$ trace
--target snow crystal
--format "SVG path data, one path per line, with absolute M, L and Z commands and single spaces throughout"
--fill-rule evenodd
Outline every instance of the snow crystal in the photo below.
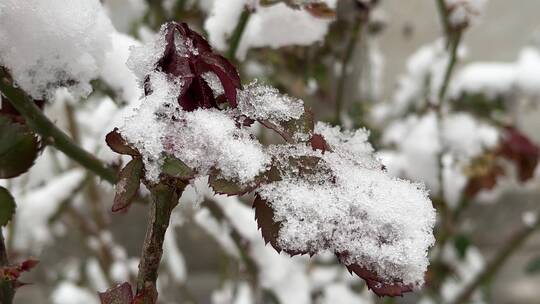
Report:
M 134 109 L 134 113 L 126 118 L 123 126 L 119 127 L 120 132 L 125 139 L 137 148 L 143 157 L 147 179 L 153 181 L 157 181 L 161 170 L 161 154 L 164 150 L 163 145 L 163 140 L 168 123 L 160 119 L 158 115 L 168 105 L 176 104 L 176 97 L 181 90 L 182 84 L 168 81 L 166 74 L 156 72 L 149 75 L 152 86 L 153 93 L 140 102 L 139 106 Z
M 130 55 L 127 62 L 127 66 L 133 71 L 141 83 L 144 81 L 146 76 L 152 73 L 155 69 L 159 60 L 163 55 L 166 47 L 165 32 L 166 28 L 163 25 L 157 35 L 152 36 L 152 39 L 143 45 L 133 46 L 130 49 Z
M 259 119 L 266 120 L 276 125 L 282 122 L 300 118 L 304 112 L 304 108 L 303 101 L 282 94 L 275 88 L 253 82 L 245 87 L 243 90 L 238 90 L 238 107 L 241 113 L 253 119 Z
M 261 186 L 258 190 L 259 195 L 269 203 L 274 211 L 274 220 L 281 223 L 277 244 L 290 251 L 311 252 L 327 251 L 350 254 L 342 260 L 347 265 L 356 263 L 376 273 L 385 280 L 400 279 L 406 284 L 422 285 L 424 273 L 428 265 L 427 250 L 433 243 L 432 229 L 435 221 L 435 214 L 423 186 L 402 180 L 392 178 L 381 170 L 381 166 L 362 166 L 363 161 L 357 162 L 356 156 L 366 154 L 368 144 L 360 139 L 368 137 L 361 133 L 357 137 L 346 134 L 328 139 L 337 151 L 348 152 L 327 152 L 318 155 L 331 172 L 315 173 L 308 177 L 300 176 L 296 173 L 284 175 L 282 180 Z M 350 153 L 347 138 L 364 146 L 364 151 Z M 326 127 L 327 132 L 338 132 Z M 365 162 L 371 165 L 375 161 Z M 339 147 L 342 141 L 344 147 Z
M 373 155 L 374 149 L 368 141 L 369 133 L 366 129 L 360 129 L 353 131 L 346 131 L 348 130 L 341 131 L 339 126 L 333 127 L 326 123 L 318 122 L 315 127 L 315 133 L 322 135 L 333 151 L 342 156 L 348 159 L 354 159 L 355 162 L 365 167 L 374 168 L 372 169 L 380 168 L 380 164 L 374 159 Z
M 206 173 L 213 167 L 219 169 L 224 177 L 246 183 L 263 171 L 270 162 L 269 156 L 264 153 L 262 145 L 253 139 L 248 131 L 237 127 L 235 122 L 226 112 L 215 109 L 199 109 L 192 112 L 179 112 L 182 116 L 168 131 L 165 139 L 168 151 L 192 168 L 196 168 L 201 173 Z
M 237 58 L 244 59 L 248 50 L 255 47 L 264 47 L 268 46 L 274 48 L 290 45 L 309 45 L 315 42 L 322 40 L 326 34 L 331 20 L 314 17 L 309 13 L 303 10 L 292 9 L 282 2 L 269 6 L 258 6 L 252 14 L 249 19 L 241 39 L 237 54 Z M 237 23 L 242 10 L 245 4 L 251 4 L 251 1 L 245 0 L 235 0 L 233 1 L 215 1 L 210 16 L 206 19 L 205 28 L 209 34 L 209 40 L 212 45 L 219 50 L 224 50 L 228 48 L 227 40 L 235 29 Z
M 201 75 L 205 82 L 208 84 L 212 91 L 215 98 L 225 93 L 224 90 L 223 86 L 221 82 L 216 74 L 212 72 L 207 72 Z
M 0 3 L 0 65 L 7 67 L 18 85 L 35 99 L 41 99 L 45 97 L 51 97 L 57 87 L 68 87 L 71 93 L 77 96 L 86 96 L 93 90 L 88 82 L 96 78 L 105 57 L 105 53 L 110 47 L 110 34 L 113 30 L 111 23 L 102 8 L 99 0 L 63 0 L 51 1 L 29 0 L 24 1 L 14 0 L 5 0 Z

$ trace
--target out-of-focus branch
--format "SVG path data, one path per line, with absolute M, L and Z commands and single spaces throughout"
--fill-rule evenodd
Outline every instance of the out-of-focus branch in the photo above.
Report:
M 232 35 L 229 42 L 229 48 L 227 52 L 227 58 L 232 61 L 234 61 L 243 33 L 246 27 L 249 20 L 251 14 L 250 10 L 247 6 L 242 12 Z
M 540 220 L 538 220 L 532 225 L 526 225 L 516 232 L 494 256 L 488 263 L 484 269 L 478 274 L 472 282 L 468 284 L 454 300 L 450 304 L 459 304 L 466 303 L 470 298 L 476 289 L 493 277 L 501 268 L 512 254 L 515 253 L 534 232 L 540 229 Z
M 16 88 L 0 79 L 0 90 L 9 100 L 15 108 L 25 119 L 28 125 L 45 140 L 87 169 L 111 184 L 115 183 L 117 179 L 117 175 L 114 169 L 107 166 L 101 161 L 74 143 L 70 137 L 57 127 L 43 113 L 35 104 L 34 101 L 21 90 Z
M 144 303 L 154 303 L 157 297 L 156 283 L 158 275 L 158 270 L 163 252 L 163 244 L 166 230 L 168 229 L 171 214 L 174 208 L 178 203 L 179 197 L 185 186 L 179 188 L 163 184 L 158 184 L 150 189 L 152 200 L 150 208 L 149 220 L 142 251 L 137 282 L 137 294 L 144 294 Z
M 345 51 L 345 53 L 342 59 L 340 72 L 337 86 L 336 90 L 335 109 L 335 122 L 340 124 L 341 120 L 341 116 L 343 109 L 343 102 L 345 86 L 348 74 L 349 74 L 348 67 L 349 69 L 349 64 L 352 58 L 359 40 L 361 39 L 362 29 L 368 18 L 363 14 L 360 15 L 356 17 L 353 26 Z
M 11 304 L 15 293 L 15 287 L 12 281 L 3 280 L 0 277 L 0 303 Z M 9 262 L 8 260 L 7 249 L 5 245 L 4 238 L 0 227 L 0 267 L 8 266 Z

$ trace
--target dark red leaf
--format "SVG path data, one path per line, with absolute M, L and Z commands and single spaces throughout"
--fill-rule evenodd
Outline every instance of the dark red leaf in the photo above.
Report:
M 143 171 L 143 164 L 141 158 L 133 158 L 120 172 L 118 181 L 116 185 L 116 189 L 113 206 L 112 207 L 112 212 L 116 212 L 125 209 L 130 206 L 131 202 L 138 192 L 140 185 L 140 181 L 142 177 Z
M 118 131 L 118 128 L 115 128 L 115 129 L 107 134 L 105 139 L 107 144 L 111 149 L 112 150 L 117 153 L 126 155 L 139 156 L 140 154 L 134 149 L 130 147 L 128 142 L 124 139 Z
M 133 300 L 133 295 L 131 286 L 129 283 L 125 282 L 109 289 L 107 291 L 98 293 L 101 303 L 102 304 L 132 304 Z
M 379 296 L 401 296 L 407 292 L 411 292 L 413 289 L 411 285 L 405 285 L 402 283 L 397 281 L 391 282 L 386 282 L 377 276 L 374 272 L 370 271 L 359 265 L 355 264 L 351 264 L 346 266 L 350 273 L 354 273 L 361 278 L 365 280 L 368 287 L 370 289 Z M 340 256 L 338 253 L 338 259 Z
M 235 108 L 237 105 L 237 89 L 241 87 L 240 77 L 235 67 L 224 57 L 213 53 L 208 53 L 203 55 L 202 55 L 196 64 L 198 74 L 201 75 L 206 72 L 214 72 L 219 78 L 231 107 Z
M 520 181 L 526 181 L 533 177 L 535 169 L 538 164 L 540 156 L 540 150 L 538 146 L 529 139 L 526 135 L 522 133 L 514 127 L 506 127 L 501 144 L 499 149 L 498 154 L 516 164 Z
M 311 147 L 315 150 L 320 150 L 324 153 L 325 151 L 329 150 L 329 147 L 325 139 L 319 134 L 313 134 L 313 135 L 310 140 Z

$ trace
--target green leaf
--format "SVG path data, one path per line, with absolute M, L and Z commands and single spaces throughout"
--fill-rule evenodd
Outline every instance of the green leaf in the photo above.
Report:
M 471 243 L 468 237 L 464 235 L 460 234 L 461 235 L 456 236 L 454 240 L 454 245 L 459 257 L 463 260 L 465 257 L 467 250 L 469 247 Z
M 5 117 L 0 117 L 0 178 L 12 178 L 26 172 L 33 164 L 38 155 L 40 149 L 37 136 L 25 125 L 14 122 Z
M 133 199 L 137 193 L 140 186 L 140 180 L 142 176 L 143 170 L 143 164 L 141 158 L 134 158 L 120 171 L 119 176 L 119 180 L 116 185 L 116 190 L 112 211 L 115 212 L 125 209 L 130 205 Z
M 526 267 L 526 272 L 529 274 L 536 274 L 540 273 L 540 256 L 537 256 L 528 263 Z
M 15 201 L 13 197 L 9 192 L 8 190 L 0 186 L 0 225 L 3 226 L 7 225 L 7 224 L 12 218 L 15 212 L 16 206 Z
M 194 171 L 183 162 L 176 158 L 168 156 L 170 157 L 166 157 L 162 166 L 162 172 L 167 175 L 171 177 L 180 179 L 184 181 L 190 180 L 194 175 Z

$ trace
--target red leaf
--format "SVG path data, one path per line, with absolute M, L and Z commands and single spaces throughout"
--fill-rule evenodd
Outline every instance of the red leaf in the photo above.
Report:
M 237 89 L 241 87 L 240 77 L 235 67 L 224 57 L 213 53 L 208 53 L 201 56 L 200 60 L 197 61 L 196 65 L 198 74 L 201 75 L 206 72 L 210 71 L 215 73 L 218 77 L 223 87 L 226 96 L 230 104 L 234 109 L 237 105 Z
M 329 147 L 325 139 L 319 134 L 313 134 L 310 140 L 311 147 L 315 150 L 320 150 L 324 153 L 325 151 L 329 150 Z
M 114 152 L 125 155 L 139 156 L 140 154 L 134 149 L 129 146 L 129 144 L 122 136 L 118 131 L 118 128 L 115 128 L 115 129 L 107 134 L 105 139 L 107 144 Z
M 402 283 L 397 281 L 391 282 L 386 282 L 380 278 L 374 273 L 357 264 L 352 264 L 346 266 L 350 273 L 354 273 L 361 278 L 365 280 L 368 287 L 370 289 L 379 296 L 402 296 L 406 292 L 411 292 L 413 289 L 411 285 L 405 285 Z
M 130 206 L 133 199 L 138 192 L 140 185 L 140 180 L 143 174 L 143 164 L 141 158 L 133 158 L 120 172 L 118 181 L 116 185 L 116 191 L 112 208 L 112 212 L 116 212 L 125 209 Z
M 131 286 L 129 283 L 125 282 L 109 289 L 107 291 L 98 293 L 101 303 L 102 304 L 132 304 L 133 300 L 133 295 Z
M 505 133 L 499 149 L 498 154 L 516 164 L 520 181 L 524 182 L 533 177 L 535 169 L 538 164 L 540 156 L 540 150 L 538 146 L 529 139 L 526 135 L 522 133 L 514 127 L 505 127 Z

